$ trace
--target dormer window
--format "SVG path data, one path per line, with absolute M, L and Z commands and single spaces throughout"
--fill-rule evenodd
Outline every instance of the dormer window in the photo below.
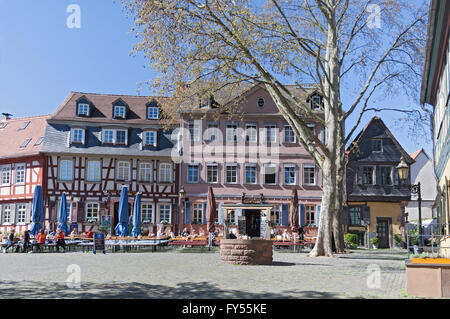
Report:
M 121 118 L 125 119 L 126 117 L 126 107 L 121 105 L 118 105 L 114 106 L 114 118 Z
M 160 114 L 160 110 L 158 106 L 149 106 L 147 109 L 147 119 L 159 119 Z
M 85 138 L 85 130 L 81 128 L 72 128 L 71 133 L 71 139 L 72 143 L 77 143 L 84 144 Z
M 143 141 L 145 145 L 145 146 L 149 146 L 156 147 L 157 145 L 157 132 L 155 131 L 146 131 L 145 133 L 144 131 L 144 136 Z
M 128 133 L 126 129 L 103 129 L 102 134 L 102 140 L 103 144 L 127 144 Z
M 30 123 L 30 121 L 25 121 L 21 127 L 20 126 L 19 131 L 24 130 L 25 130 Z
M 89 108 L 90 108 L 89 104 L 83 103 L 79 103 L 78 106 L 77 111 L 77 115 L 80 116 L 89 116 Z
M 381 139 L 374 139 L 372 142 L 372 146 L 373 152 L 382 152 L 383 150 L 383 144 Z
M 320 109 L 324 107 L 323 99 L 321 95 L 316 94 L 312 96 L 311 96 L 309 100 L 311 108 L 314 110 L 316 110 Z

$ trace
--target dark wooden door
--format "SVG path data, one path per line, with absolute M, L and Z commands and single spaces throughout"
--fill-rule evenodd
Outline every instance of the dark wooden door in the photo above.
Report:
M 246 234 L 251 237 L 260 237 L 260 224 L 261 220 L 260 211 L 258 210 L 247 210 L 245 211 L 246 223 Z
M 378 220 L 377 223 L 377 235 L 379 239 L 379 248 L 389 248 L 389 224 L 388 220 Z

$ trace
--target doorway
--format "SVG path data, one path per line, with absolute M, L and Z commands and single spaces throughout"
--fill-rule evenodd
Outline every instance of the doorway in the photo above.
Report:
M 387 219 L 377 219 L 377 236 L 379 239 L 379 243 L 378 247 L 381 248 L 388 248 L 390 247 L 389 224 L 389 220 Z
M 260 231 L 261 215 L 260 210 L 245 210 L 246 226 L 246 234 L 250 237 L 260 237 Z

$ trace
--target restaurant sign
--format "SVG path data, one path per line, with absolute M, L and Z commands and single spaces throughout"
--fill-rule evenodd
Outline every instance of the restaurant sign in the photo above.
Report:
M 255 205 L 263 204 L 264 200 L 264 195 L 262 194 L 258 195 L 260 196 L 249 197 L 244 193 L 242 194 L 241 203 L 244 204 L 257 204 Z

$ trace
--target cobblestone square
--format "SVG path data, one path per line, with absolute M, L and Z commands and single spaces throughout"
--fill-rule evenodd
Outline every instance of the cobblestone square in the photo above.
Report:
M 83 253 L 0 254 L 0 298 L 383 298 L 405 298 L 405 253 L 393 250 L 371 251 L 357 251 L 332 258 L 311 258 L 305 253 L 294 253 L 274 252 L 274 265 L 266 266 L 242 266 L 223 264 L 218 253 L 188 253 L 166 252 L 97 254 Z M 79 288 L 75 282 L 80 277 Z

